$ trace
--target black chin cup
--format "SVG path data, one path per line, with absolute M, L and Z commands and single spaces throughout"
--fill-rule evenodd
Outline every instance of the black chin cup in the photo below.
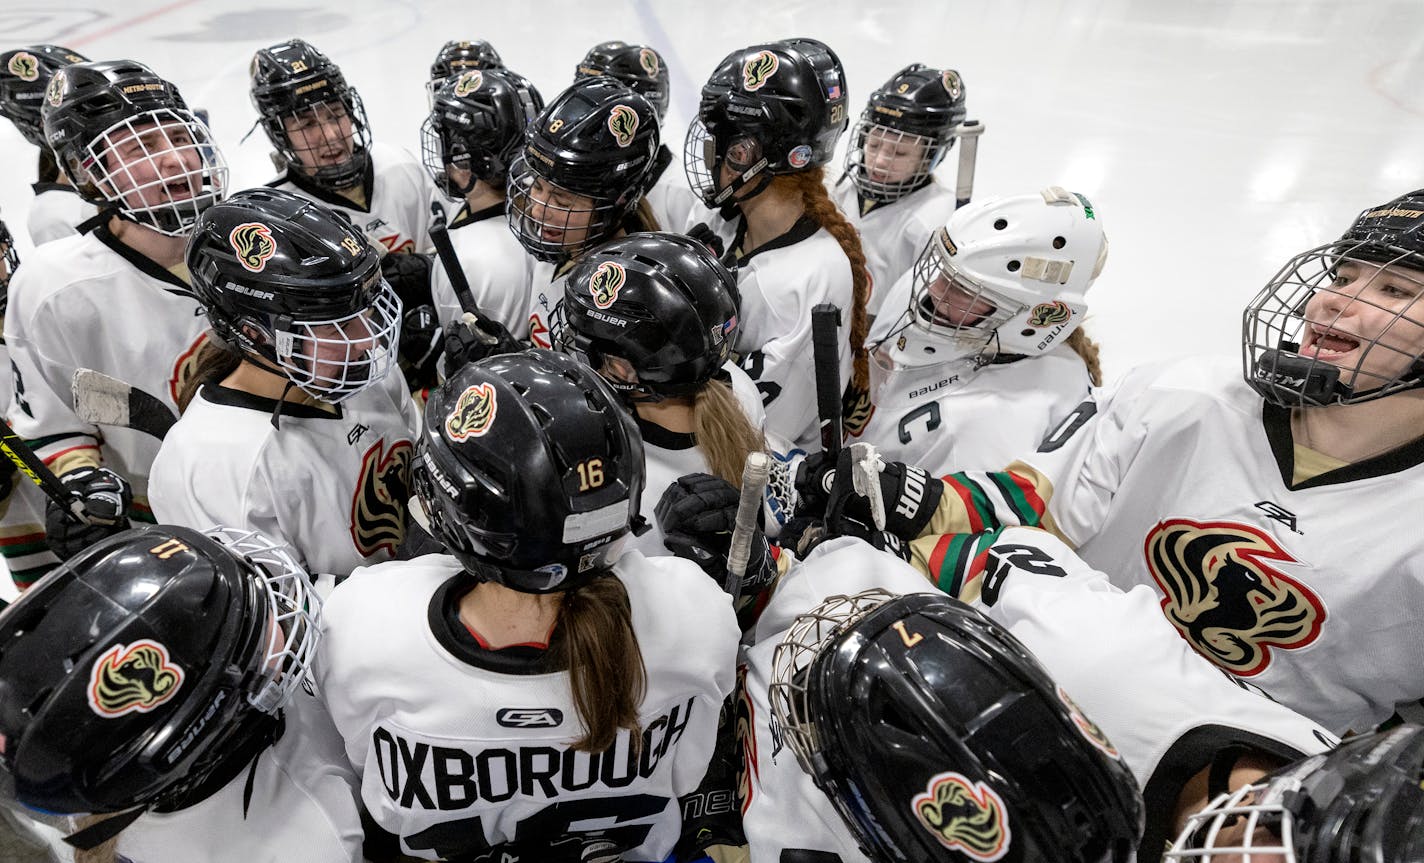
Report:
M 1328 405 L 1351 395 L 1351 389 L 1340 383 L 1340 369 L 1328 363 L 1294 354 L 1294 346 L 1284 342 L 1281 348 L 1264 350 L 1255 361 L 1251 370 L 1250 384 L 1268 400 L 1287 407 Z

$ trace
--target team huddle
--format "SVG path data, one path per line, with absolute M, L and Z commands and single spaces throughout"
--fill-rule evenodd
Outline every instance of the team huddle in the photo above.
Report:
M 148 66 L 38 45 L 0 52 L 0 110 L 39 151 L 25 260 L 0 222 L 6 470 L 0 544 L 21 597 L 0 613 L 0 806 L 21 830 L 54 833 L 74 863 L 754 861 L 760 863 L 1255 861 L 1424 862 L 1424 550 L 1397 521 L 1424 477 L 1424 189 L 1358 213 L 1343 235 L 1288 261 L 1243 311 L 1243 367 L 1194 356 L 1105 377 L 1083 319 L 1109 256 L 1103 216 L 1085 196 L 1059 186 L 970 201 L 977 134 L 959 73 L 911 63 L 873 91 L 854 122 L 843 64 L 823 42 L 799 37 L 733 50 L 706 79 L 679 157 L 666 132 L 669 71 L 652 46 L 596 44 L 550 100 L 481 41 L 446 43 L 431 66 L 419 159 L 374 138 L 361 98 L 332 60 L 299 38 L 255 52 L 250 93 L 278 173 L 266 186 L 236 191 L 205 115 Z M 938 176 L 958 144 L 959 183 Z M 843 171 L 830 167 L 848 130 Z

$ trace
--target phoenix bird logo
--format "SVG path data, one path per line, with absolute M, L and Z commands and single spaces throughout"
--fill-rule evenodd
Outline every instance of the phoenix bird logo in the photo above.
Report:
M 1067 322 L 1072 317 L 1072 312 L 1069 306 L 1061 301 L 1055 301 L 1048 303 L 1034 305 L 1028 318 L 1028 325 L 1034 327 L 1043 327 Z
M 1120 754 L 1102 730 L 1089 719 L 1061 686 L 1056 686 L 1056 692 L 1060 700 L 1068 709 L 1072 720 L 1075 726 L 1091 744 L 1114 759 L 1120 759 Z
M 933 777 L 927 790 L 912 799 L 912 808 L 919 821 L 946 848 L 959 852 L 980 863 L 992 863 L 1004 857 L 1010 847 L 1011 835 L 1006 809 L 1001 798 L 985 783 L 971 781 L 963 775 L 947 771 Z
M 639 62 L 644 71 L 651 77 L 657 76 L 660 68 L 660 64 L 658 56 L 654 51 L 648 48 L 642 48 L 639 53 Z
M 455 96 L 464 97 L 477 90 L 482 86 L 483 76 L 481 70 L 473 70 L 462 73 L 457 80 L 453 90 Z
M 607 121 L 607 127 L 614 136 L 617 144 L 620 148 L 628 147 L 633 141 L 639 125 L 639 117 L 634 109 L 625 105 L 617 105 L 612 110 Z
M 944 70 L 941 74 L 941 84 L 953 100 L 958 100 L 961 96 L 963 92 L 963 86 L 962 81 L 957 73 L 953 70 Z
M 1160 604 L 1166 617 L 1194 649 L 1228 672 L 1245 677 L 1259 674 L 1271 664 L 1271 648 L 1300 649 L 1316 641 L 1328 615 L 1322 601 L 1303 585 L 1269 565 L 1265 561 L 1296 563 L 1271 537 L 1247 525 L 1228 522 L 1197 522 L 1186 519 L 1172 519 L 1159 523 L 1145 538 L 1144 552 L 1151 575 L 1165 595 Z
M 381 439 L 371 446 L 364 455 L 352 504 L 350 530 L 356 550 L 364 557 L 370 557 L 383 550 L 393 555 L 404 538 L 407 504 L 411 493 L 410 470 L 413 449 L 410 440 L 398 440 L 387 449 L 385 440 Z
M 251 222 L 238 225 L 230 232 L 229 241 L 242 267 L 249 272 L 260 272 L 265 268 L 266 264 L 276 253 L 276 246 L 269 227 L 260 223 Z
M 775 53 L 768 50 L 763 50 L 745 62 L 742 69 L 742 83 L 745 90 L 752 92 L 760 90 L 775 73 L 779 66 L 779 60 Z
M 45 97 L 49 105 L 55 107 L 59 106 L 62 100 L 65 87 L 66 74 L 64 69 L 60 69 L 51 76 L 49 83 L 46 88 Z
M 483 383 L 468 387 L 460 394 L 453 409 L 446 419 L 445 426 L 447 434 L 452 441 L 462 442 L 471 437 L 482 437 L 489 429 L 495 417 L 497 409 L 496 391 L 491 383 Z
M 12 56 L 7 66 L 9 72 L 25 82 L 33 82 L 39 78 L 39 65 L 37 59 L 32 53 L 21 51 Z
M 604 262 L 597 269 L 590 279 L 588 287 L 596 306 L 600 309 L 607 309 L 616 301 L 619 292 L 625 283 L 626 279 L 626 273 L 624 267 L 614 262 Z
M 167 648 L 158 642 L 144 639 L 130 645 L 116 644 L 100 656 L 93 665 L 87 694 L 90 707 L 102 718 L 118 718 L 129 714 L 150 712 L 176 695 L 184 679 L 184 671 L 170 660 Z

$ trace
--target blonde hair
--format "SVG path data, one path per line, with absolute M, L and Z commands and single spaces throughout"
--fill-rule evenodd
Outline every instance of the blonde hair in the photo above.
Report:
M 631 618 L 631 605 L 625 586 L 617 577 L 612 575 L 598 578 L 565 594 L 550 647 L 568 671 L 573 702 L 586 733 L 571 745 L 573 749 L 586 752 L 603 752 L 612 747 L 620 730 L 628 729 L 634 738 L 632 744 L 636 751 L 641 745 L 639 711 L 647 689 L 647 673 Z
M 241 355 L 221 341 L 210 331 L 208 335 L 199 348 L 194 360 L 193 372 L 182 382 L 176 396 L 176 403 L 180 413 L 185 412 L 201 385 L 221 381 L 238 368 L 242 361 Z
M 1066 341 L 1067 346 L 1077 353 L 1084 362 L 1089 373 L 1091 383 L 1095 386 L 1100 386 L 1102 382 L 1102 375 L 1100 361 L 1100 346 L 1086 332 L 1083 328 L 1079 327 L 1072 332 Z
M 711 380 L 696 393 L 693 408 L 693 425 L 698 447 L 706 459 L 712 473 L 726 480 L 735 486 L 740 486 L 747 453 L 765 450 L 765 441 L 761 432 L 749 421 L 734 394 L 731 385 L 722 381 Z

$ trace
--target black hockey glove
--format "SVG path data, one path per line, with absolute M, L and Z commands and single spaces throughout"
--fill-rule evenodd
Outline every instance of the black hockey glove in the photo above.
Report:
M 820 451 L 806 456 L 797 467 L 794 483 L 795 495 L 793 521 L 804 519 L 820 520 L 824 517 L 829 500 L 831 485 L 835 476 L 836 458 L 825 451 Z
M 434 307 L 430 305 L 422 305 L 405 311 L 402 318 L 398 356 L 398 361 L 408 387 L 412 392 L 437 385 L 437 367 L 443 344 L 443 335 Z
M 132 503 L 132 493 L 129 483 L 122 477 L 106 468 L 87 466 L 69 471 L 59 478 L 71 494 L 83 501 L 88 524 L 81 524 L 52 500 L 46 500 L 46 539 L 50 549 L 64 562 L 97 541 L 129 528 L 128 512 Z
M 7 499 L 14 490 L 14 485 L 18 472 L 15 464 L 7 458 L 0 460 L 0 501 Z
M 688 474 L 671 483 L 655 507 L 655 517 L 664 534 L 664 545 L 675 555 L 695 562 L 720 585 L 725 583 L 727 575 L 727 559 L 735 524 L 740 495 L 739 489 L 722 478 L 706 474 Z M 753 533 L 747 568 L 742 580 L 740 595 L 743 599 L 752 599 L 775 580 L 777 567 L 765 534 L 759 527 Z
M 421 306 L 433 305 L 433 298 L 431 280 L 432 256 L 425 254 L 403 253 L 388 253 L 383 255 L 380 262 L 382 275 L 400 297 L 404 308 L 408 311 Z
M 686 235 L 690 238 L 697 241 L 707 247 L 717 259 L 721 259 L 725 252 L 725 245 L 722 239 L 705 223 L 699 223 L 689 230 Z
M 944 491 L 943 482 L 922 469 L 899 462 L 879 462 L 878 483 L 885 514 L 884 532 L 904 542 L 918 538 L 928 524 L 937 508 Z M 856 535 L 868 539 L 868 534 L 879 533 L 874 525 L 870 500 L 855 492 L 852 475 L 853 448 L 847 446 L 841 452 L 834 471 L 829 476 L 829 493 L 824 519 L 828 533 L 835 535 Z
M 466 364 L 499 354 L 519 352 L 527 347 L 518 340 L 499 322 L 492 319 L 467 315 L 446 325 L 444 331 L 445 374 L 448 378 Z

